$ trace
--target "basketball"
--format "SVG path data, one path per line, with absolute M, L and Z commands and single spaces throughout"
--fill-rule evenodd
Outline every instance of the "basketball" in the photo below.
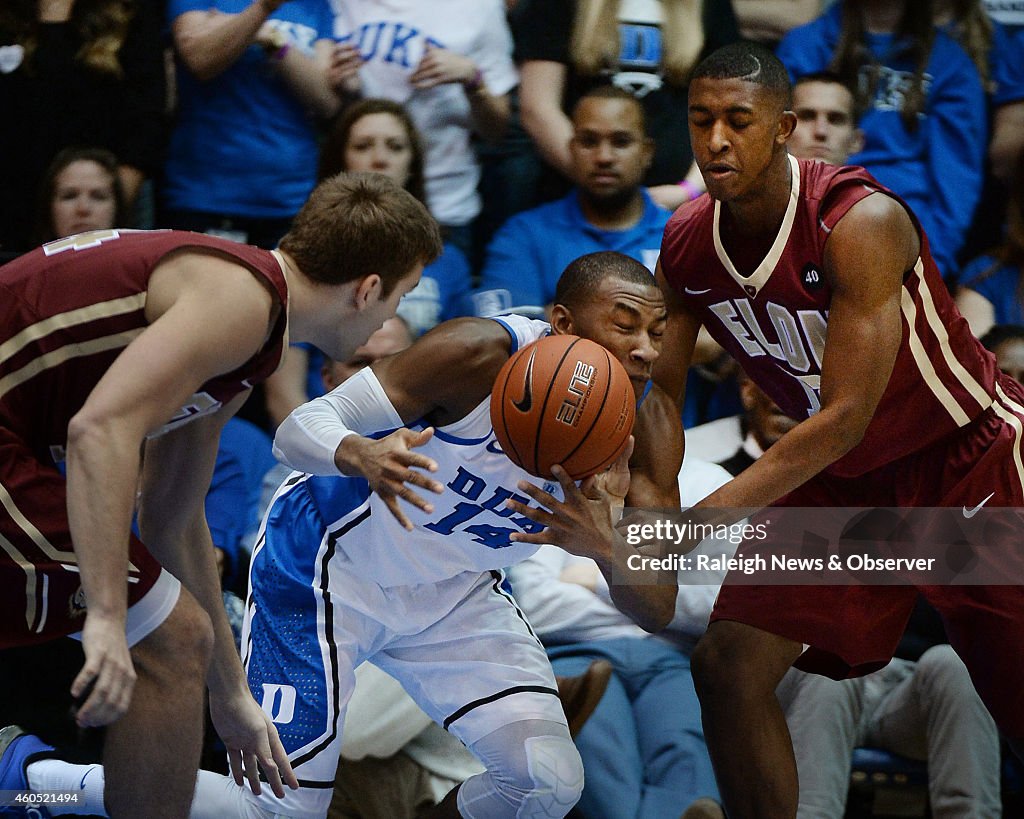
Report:
M 599 472 L 609 466 L 624 450 L 634 425 L 636 400 L 630 379 L 621 364 L 605 349 L 592 341 L 571 335 L 551 335 L 524 347 L 511 356 L 498 373 L 491 395 L 490 412 L 493 429 L 504 452 L 513 462 L 532 474 L 544 478 L 552 478 L 551 467 L 559 463 L 575 481 Z

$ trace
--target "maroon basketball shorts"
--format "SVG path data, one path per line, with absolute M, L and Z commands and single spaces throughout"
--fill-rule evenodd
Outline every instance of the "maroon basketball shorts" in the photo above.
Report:
M 884 666 L 893 655 L 919 592 L 942 614 L 949 641 L 966 663 L 976 688 L 1001 729 L 1012 737 L 1024 737 L 1024 709 L 1019 708 L 1020 692 L 1024 687 L 1024 585 L 951 585 L 933 586 L 860 585 L 753 585 L 731 582 L 728 575 L 710 620 L 735 620 L 807 645 L 796 667 L 838 679 L 865 674 Z M 1024 507 L 1024 388 L 1011 379 L 1001 378 L 994 405 L 957 434 L 863 476 L 842 479 L 822 473 L 774 504 L 789 507 L 962 507 L 971 510 L 987 499 L 986 507 Z M 770 541 L 745 541 L 738 554 L 770 551 Z
M 57 469 L 38 460 L 23 441 L 8 430 L 0 428 L 0 590 L 0 648 L 38 643 L 80 631 L 84 622 L 86 603 L 80 580 L 77 558 L 72 547 L 66 504 L 66 481 Z M 129 546 L 128 606 L 138 603 L 161 580 L 160 589 L 164 597 L 177 595 L 176 581 L 165 571 L 133 534 Z M 165 601 L 158 607 L 165 612 L 149 611 L 150 631 L 169 612 L 174 600 Z

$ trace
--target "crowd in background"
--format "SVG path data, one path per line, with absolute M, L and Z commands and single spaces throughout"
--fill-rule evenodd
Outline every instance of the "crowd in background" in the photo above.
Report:
M 993 0 L 337 0 L 9 0 L 0 7 L 0 106 L 8 126 L 0 130 L 0 262 L 61 236 L 116 227 L 195 230 L 273 249 L 318 180 L 343 170 L 385 173 L 426 204 L 443 229 L 444 251 L 398 308 L 408 340 L 453 317 L 515 311 L 543 319 L 552 301 L 554 284 L 569 260 L 595 250 L 619 250 L 654 270 L 663 228 L 673 210 L 704 193 L 687 137 L 687 76 L 699 59 L 723 44 L 747 37 L 774 47 L 793 78 L 833 83 L 848 95 L 848 109 L 800 116 L 803 156 L 860 164 L 910 205 L 971 329 L 995 351 L 1021 340 L 1010 325 L 1024 325 L 1024 6 Z M 207 509 L 228 587 L 244 596 L 246 562 L 274 429 L 292 409 L 323 390 L 320 353 L 295 345 L 281 368 L 227 427 Z M 754 435 L 756 400 L 733 380 L 733 369 L 710 343 L 691 376 L 684 421 L 689 427 L 736 415 L 736 445 Z M 630 649 L 659 655 L 686 652 L 670 643 L 642 642 L 627 624 L 616 623 L 610 635 Z M 542 560 L 533 569 L 599 597 L 592 581 Z M 738 446 L 722 444 L 716 458 L 734 465 Z M 844 146 L 835 157 L 830 128 L 846 129 Z M 744 447 L 752 459 L 771 444 L 762 439 Z M 593 790 L 588 817 L 609 804 Z M 377 355 L 369 344 L 352 366 L 366 365 Z M 995 727 L 980 726 L 990 758 Z M 954 659 L 944 653 L 929 661 L 948 670 Z M 699 634 L 708 612 L 688 613 Z M 625 708 L 631 679 L 620 668 Z M 903 667 L 894 688 L 913 676 Z

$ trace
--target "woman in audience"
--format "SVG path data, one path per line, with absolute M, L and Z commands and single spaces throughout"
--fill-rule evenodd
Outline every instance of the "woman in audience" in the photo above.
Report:
M 119 158 L 118 172 L 128 203 L 132 203 L 144 178 L 158 171 L 165 139 L 165 76 L 158 4 L 146 0 L 4 0 L 0 4 L 0 104 L 4 125 L 0 130 L 0 249 L 20 252 L 32 247 L 34 211 L 24 204 L 34 202 L 46 169 L 58 152 L 67 147 L 87 145 L 109 149 Z
M 130 226 L 122 184 L 118 172 L 118 159 L 109 151 L 97 148 L 69 148 L 60 152 L 48 168 L 40 186 L 35 233 L 36 245 L 86 231 Z
M 425 203 L 424 156 L 421 139 L 407 111 L 398 103 L 382 98 L 367 98 L 348 106 L 329 132 L 321 147 L 319 173 L 321 179 L 343 171 L 383 173 Z M 445 242 L 443 255 L 424 270 L 420 283 L 402 299 L 397 311 L 415 336 L 448 319 L 473 313 L 467 303 L 471 289 L 470 267 L 463 253 L 453 244 Z M 292 346 L 282 366 L 266 383 L 267 407 L 273 422 L 278 425 L 296 406 L 322 393 L 319 352 L 304 346 Z
M 995 325 L 1024 324 L 1024 152 L 1019 157 L 1007 207 L 1007 225 L 1005 241 L 991 252 L 978 257 L 965 267 L 961 276 L 962 286 L 956 297 L 957 306 L 968 321 L 974 334 L 980 338 Z
M 342 171 L 364 171 L 384 173 L 425 203 L 424 156 L 422 141 L 411 118 L 403 106 L 388 99 L 368 98 L 348 107 L 325 140 L 321 149 L 320 178 Z M 442 256 L 425 269 L 420 284 L 402 299 L 398 312 L 407 322 L 415 335 L 419 335 L 442 321 L 471 313 L 464 302 L 471 288 L 470 269 L 464 254 L 450 242 L 446 242 Z

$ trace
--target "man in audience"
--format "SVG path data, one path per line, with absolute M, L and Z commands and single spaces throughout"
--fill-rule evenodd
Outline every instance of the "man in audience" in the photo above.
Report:
M 576 187 L 564 198 L 515 215 L 496 233 L 488 249 L 480 289 L 475 297 L 477 314 L 488 315 L 510 311 L 542 318 L 552 302 L 557 280 L 569 262 L 586 253 L 612 249 L 636 259 L 653 271 L 660 245 L 661 235 L 670 214 L 651 200 L 641 182 L 653 156 L 653 143 L 646 135 L 643 107 L 631 94 L 611 86 L 598 88 L 581 98 L 572 113 L 574 132 L 569 144 Z
M 793 86 L 792 109 L 797 117 L 797 126 L 788 143 L 791 155 L 805 159 L 817 159 L 833 165 L 845 165 L 849 156 L 863 148 L 863 134 L 857 126 L 857 112 L 854 94 L 837 75 L 827 72 L 818 72 L 801 76 Z

